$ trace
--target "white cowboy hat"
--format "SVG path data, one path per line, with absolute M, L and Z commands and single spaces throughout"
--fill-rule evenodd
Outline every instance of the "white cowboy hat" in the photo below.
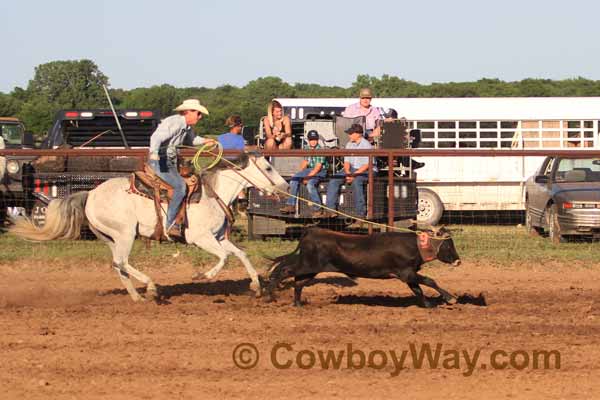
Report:
M 175 108 L 174 111 L 196 110 L 197 111 L 201 112 L 202 114 L 209 115 L 209 112 L 205 106 L 201 105 L 199 100 L 197 99 L 185 99 L 182 104 Z

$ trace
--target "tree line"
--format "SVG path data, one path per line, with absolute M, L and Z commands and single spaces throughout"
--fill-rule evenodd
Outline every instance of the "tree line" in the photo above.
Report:
M 600 82 L 580 77 L 566 80 L 528 79 L 511 82 L 486 78 L 473 82 L 458 82 L 423 84 L 388 75 L 377 77 L 359 74 L 350 87 L 328 86 L 306 83 L 290 84 L 277 77 L 261 77 L 241 87 L 225 85 L 214 88 L 200 87 L 179 88 L 166 84 L 128 90 L 115 88 L 108 89 L 116 108 L 142 108 L 159 110 L 164 117 L 172 114 L 172 109 L 185 98 L 198 98 L 209 108 L 210 116 L 202 121 L 197 128 L 201 134 L 219 134 L 225 130 L 224 121 L 230 114 L 240 114 L 247 125 L 257 125 L 260 117 L 266 114 L 266 104 L 274 97 L 356 97 L 360 87 L 370 87 L 377 97 L 543 97 L 600 96 Z M 54 61 L 36 66 L 34 75 L 25 89 L 17 87 L 10 93 L 0 93 L 0 116 L 12 116 L 20 118 L 25 124 L 27 129 L 42 137 L 50 127 L 58 110 L 64 109 L 109 108 L 101 85 L 109 85 L 109 79 L 92 60 L 78 60 Z

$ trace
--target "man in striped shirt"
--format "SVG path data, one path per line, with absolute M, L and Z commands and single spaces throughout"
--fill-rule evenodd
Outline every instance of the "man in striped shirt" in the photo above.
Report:
M 300 171 L 293 176 L 290 182 L 290 196 L 287 201 L 285 206 L 280 209 L 281 213 L 288 214 L 296 213 L 296 197 L 298 194 L 300 183 L 306 184 L 310 199 L 314 203 L 312 206 L 313 211 L 312 218 L 322 218 L 324 215 L 319 206 L 322 204 L 318 191 L 317 186 L 320 180 L 326 176 L 328 165 L 326 157 L 322 156 L 309 156 L 303 160 L 300 167 Z M 317 131 L 312 130 L 307 133 L 308 149 L 320 149 L 319 140 L 319 135 Z

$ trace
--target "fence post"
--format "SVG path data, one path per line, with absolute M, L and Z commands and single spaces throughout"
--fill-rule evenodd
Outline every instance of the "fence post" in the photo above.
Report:
M 393 167 L 394 158 L 391 152 L 388 155 L 388 217 L 387 222 L 388 226 L 385 231 L 391 231 L 391 226 L 394 226 L 394 219 L 395 215 L 394 212 L 395 208 L 394 185 L 394 171 Z
M 367 219 L 371 220 L 373 217 L 373 198 L 374 194 L 373 179 L 373 157 L 369 154 L 368 163 L 368 189 L 367 208 L 368 206 L 367 213 Z M 368 224 L 368 233 L 371 234 L 373 233 L 373 229 L 372 224 Z

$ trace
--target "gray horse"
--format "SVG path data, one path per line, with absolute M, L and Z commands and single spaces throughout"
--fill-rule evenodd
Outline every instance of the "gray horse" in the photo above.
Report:
M 130 280 L 131 276 L 146 285 L 146 298 L 156 299 L 157 291 L 154 282 L 145 274 L 131 266 L 128 259 L 137 234 L 147 237 L 152 235 L 156 222 L 156 214 L 152 200 L 128 192 L 130 185 L 128 177 L 110 179 L 88 192 L 78 192 L 66 198 L 52 201 L 47 209 L 46 222 L 42 228 L 38 228 L 29 219 L 19 219 L 10 231 L 19 236 L 30 240 L 41 241 L 60 239 L 75 239 L 79 237 L 82 224 L 87 220 L 89 227 L 97 237 L 106 242 L 111 250 L 113 258 L 112 264 L 134 302 L 144 299 L 137 291 Z M 233 254 L 239 258 L 245 267 L 252 281 L 250 287 L 259 297 L 261 290 L 258 275 L 244 251 L 238 248 L 223 235 L 227 221 L 225 212 L 218 203 L 217 196 L 226 204 L 230 205 L 241 190 L 253 186 L 268 194 L 287 190 L 288 185 L 263 156 L 243 154 L 235 166 L 217 167 L 205 181 L 209 181 L 217 197 L 211 196 L 204 190 L 199 203 L 189 205 L 187 210 L 188 226 L 185 232 L 186 243 L 194 244 L 219 258 L 217 264 L 207 272 L 195 274 L 194 279 L 206 278 L 211 279 L 217 275 L 224 265 L 228 255 Z

